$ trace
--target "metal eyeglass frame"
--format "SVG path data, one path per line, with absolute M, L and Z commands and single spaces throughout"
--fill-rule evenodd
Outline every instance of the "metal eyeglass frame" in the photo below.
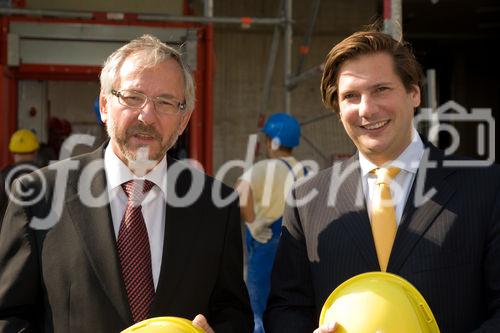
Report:
M 168 99 L 160 97 L 151 97 L 145 94 L 131 90 L 115 90 L 111 90 L 111 94 L 117 97 L 119 103 L 123 106 L 128 107 L 134 109 L 143 109 L 150 99 L 153 103 L 156 111 L 161 114 L 170 114 L 174 115 L 179 113 L 185 111 L 186 107 L 186 102 L 181 102 L 173 98 Z M 140 96 L 144 97 L 144 102 L 139 106 L 132 106 L 127 104 L 123 101 L 123 97 L 124 97 L 122 92 L 126 92 L 125 91 L 133 93 Z M 177 104 L 172 104 L 172 106 L 176 107 L 176 113 L 166 112 L 161 112 L 157 106 L 158 101 L 170 102 L 171 100 Z

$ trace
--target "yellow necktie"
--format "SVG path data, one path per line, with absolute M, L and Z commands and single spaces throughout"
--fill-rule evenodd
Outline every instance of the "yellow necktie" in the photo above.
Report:
M 392 199 L 390 188 L 390 184 L 394 177 L 400 172 L 399 168 L 392 167 L 390 168 L 377 168 L 371 171 L 376 174 L 377 178 L 375 191 L 372 204 L 371 221 L 372 231 L 375 243 L 377 255 L 381 271 L 386 271 L 397 229 L 396 216 L 395 210 Z

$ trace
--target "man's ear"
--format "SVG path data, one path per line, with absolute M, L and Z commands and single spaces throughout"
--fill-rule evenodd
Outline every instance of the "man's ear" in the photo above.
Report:
M 107 103 L 107 99 L 101 90 L 99 98 L 99 110 L 101 118 L 101 121 L 105 124 L 107 123 L 108 115 Z
M 184 131 L 187 126 L 193 111 L 191 109 L 191 111 L 183 113 L 181 115 L 180 125 L 178 129 L 178 135 L 180 136 Z
M 412 98 L 414 108 L 418 107 L 420 105 L 421 101 L 421 94 L 420 89 L 418 85 L 412 85 L 410 92 L 411 100 Z

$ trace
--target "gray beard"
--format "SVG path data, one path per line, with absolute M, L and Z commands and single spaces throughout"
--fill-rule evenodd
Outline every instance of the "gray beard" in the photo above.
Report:
M 116 135 L 116 128 L 111 120 L 107 125 L 108 136 L 115 142 L 123 155 L 129 162 L 152 161 L 160 161 L 165 155 L 168 150 L 177 142 L 180 125 L 172 135 L 165 141 L 159 133 L 155 129 L 150 126 L 139 124 L 132 127 L 127 130 L 124 135 L 120 136 Z M 140 147 L 134 152 L 129 145 L 129 140 L 133 135 L 139 133 L 141 133 L 153 136 L 160 144 L 160 149 L 156 154 L 152 155 L 149 151 L 149 146 L 144 146 Z

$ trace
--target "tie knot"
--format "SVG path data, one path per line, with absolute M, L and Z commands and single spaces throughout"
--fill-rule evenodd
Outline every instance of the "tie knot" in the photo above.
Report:
M 131 201 L 135 203 L 140 204 L 148 192 L 152 189 L 155 184 L 148 180 L 131 180 L 121 184 L 122 188 L 127 196 L 129 201 Z
M 376 174 L 377 178 L 377 184 L 384 184 L 389 185 L 392 180 L 397 176 L 401 169 L 396 167 L 390 167 L 388 168 L 376 168 L 372 170 L 372 173 Z

